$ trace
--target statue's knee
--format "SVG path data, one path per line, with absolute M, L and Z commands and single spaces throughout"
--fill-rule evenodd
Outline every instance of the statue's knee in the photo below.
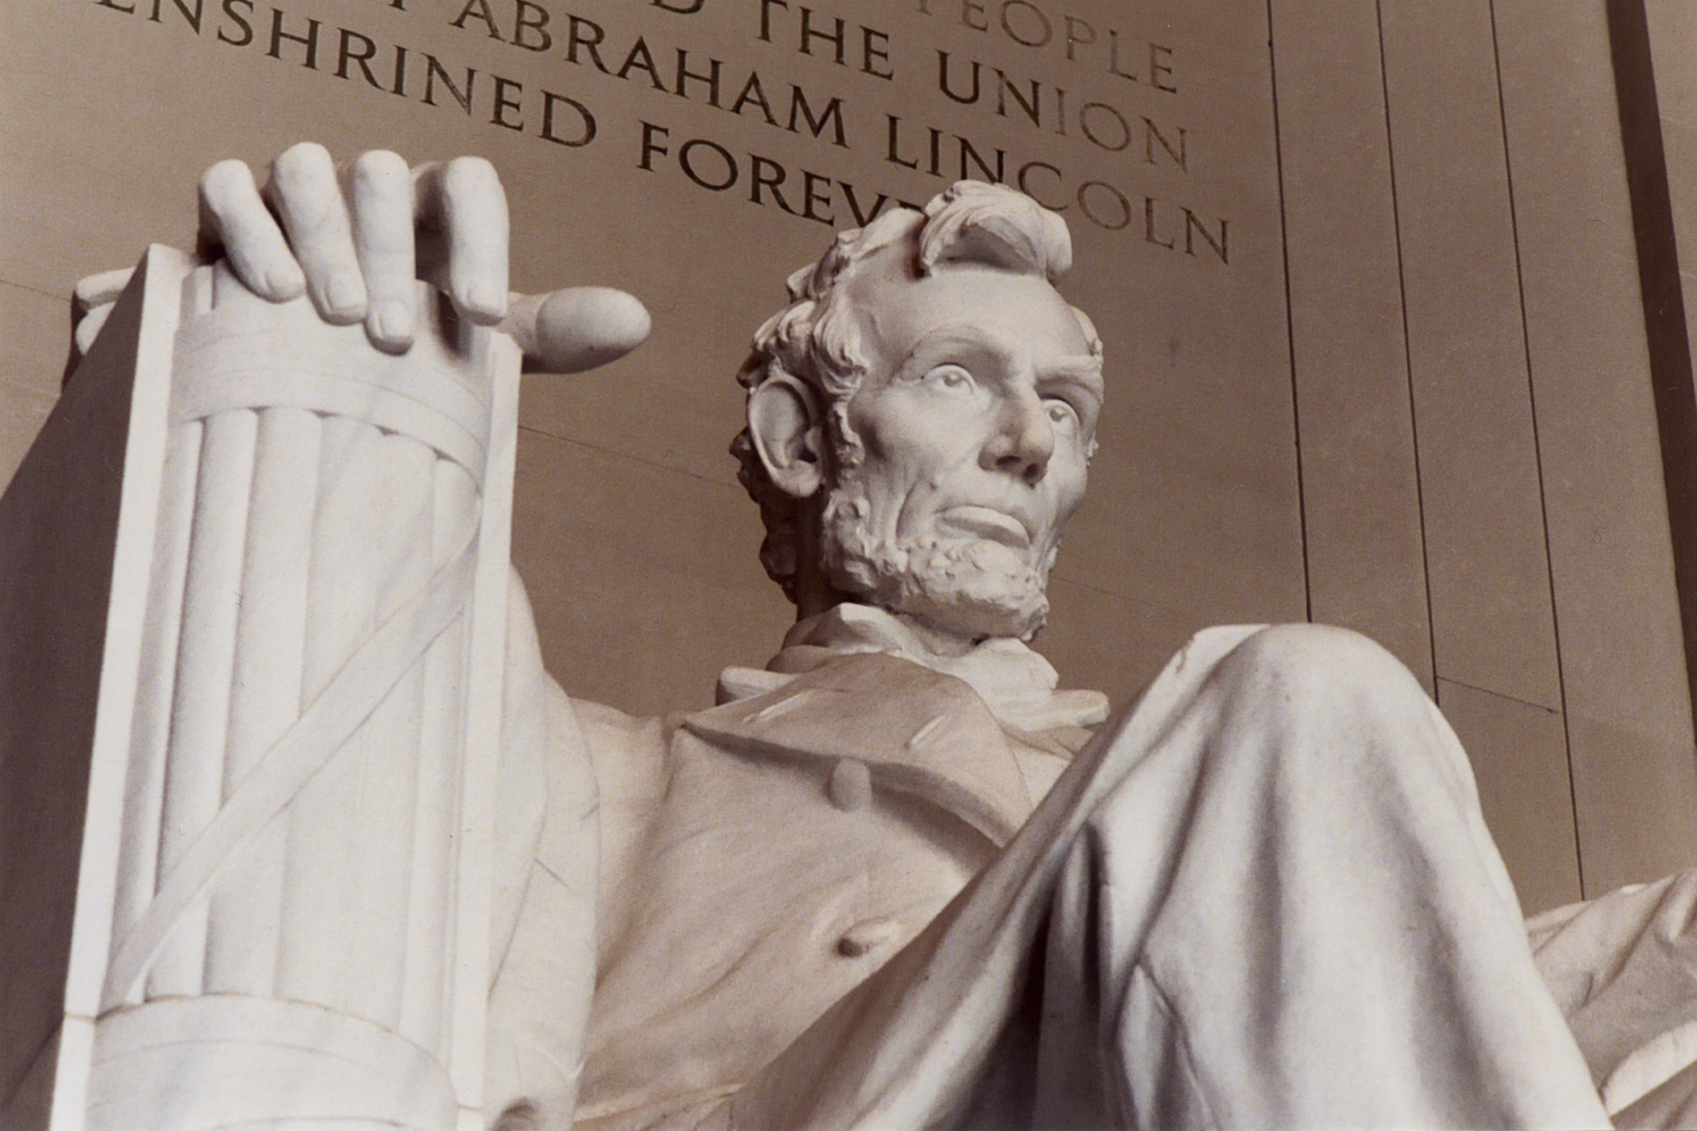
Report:
M 1266 628 L 1249 637 L 1230 654 L 1217 670 L 1227 693 L 1248 716 L 1279 732 L 1331 733 L 1342 726 L 1362 740 L 1357 747 L 1364 752 L 1386 746 L 1379 738 L 1428 730 L 1435 708 L 1412 672 L 1382 646 L 1358 632 L 1330 626 L 1291 624 Z
M 1244 640 L 1215 668 L 1215 701 L 1221 710 L 1219 740 L 1209 744 L 1205 756 L 1234 773 L 1246 771 L 1254 778 L 1287 783 L 1277 788 L 1311 798 L 1324 795 L 1341 804 L 1368 804 L 1370 798 L 1407 795 L 1412 782 L 1429 782 L 1436 767 L 1446 783 L 1462 780 L 1455 771 L 1458 754 L 1423 687 L 1407 668 L 1380 645 L 1355 631 L 1295 623 L 1261 630 Z M 1391 781 L 1402 781 L 1407 788 L 1385 789 Z
M 1252 634 L 1229 655 L 1225 666 L 1241 674 L 1254 674 L 1256 680 L 1298 697 L 1311 692 L 1324 700 L 1360 690 L 1377 690 L 1387 694 L 1403 694 L 1412 689 L 1424 700 L 1424 693 L 1406 666 L 1373 639 L 1352 630 L 1330 626 L 1297 623 L 1272 626 Z

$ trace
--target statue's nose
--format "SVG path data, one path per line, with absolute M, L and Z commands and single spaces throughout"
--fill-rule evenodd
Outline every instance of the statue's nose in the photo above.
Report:
M 997 428 L 984 447 L 981 457 L 981 465 L 1017 477 L 1029 485 L 1035 485 L 1043 479 L 1055 445 L 1054 429 L 1035 390 L 1026 389 L 1009 398 L 1002 407 Z

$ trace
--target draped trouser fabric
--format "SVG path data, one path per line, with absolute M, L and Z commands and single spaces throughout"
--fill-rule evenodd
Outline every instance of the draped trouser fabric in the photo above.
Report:
M 1447 725 L 1412 676 L 1380 647 L 1350 632 L 1296 627 L 1208 630 L 1189 643 L 1130 712 L 1099 733 L 1004 852 L 914 942 L 821 1018 L 777 1060 L 712 1114 L 703 1126 L 774 1128 L 1445 1127 L 1604 1127 L 1609 1123 L 1576 1042 L 1534 965 L 1513 888 L 1484 826 L 1468 762 Z

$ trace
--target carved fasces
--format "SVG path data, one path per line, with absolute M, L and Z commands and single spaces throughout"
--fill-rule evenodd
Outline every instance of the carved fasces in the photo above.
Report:
M 219 1127 L 252 1120 L 341 1118 L 437 1131 L 474 1116 L 480 1105 L 486 998 L 492 966 L 493 783 L 500 753 L 510 514 L 519 352 L 508 336 L 464 321 L 425 284 L 414 284 L 419 331 L 405 351 L 376 350 L 359 326 L 328 324 L 305 298 L 275 303 L 256 296 L 229 271 L 155 248 L 130 286 L 140 297 L 140 344 L 126 360 L 104 336 L 70 384 L 133 381 L 131 438 L 159 435 L 152 459 L 125 458 L 125 486 L 148 485 L 119 517 L 119 544 L 143 551 L 118 567 L 130 612 L 108 618 L 106 652 L 139 637 L 131 673 L 106 663 L 96 730 L 123 732 L 94 751 L 64 1032 L 91 1030 L 82 1045 L 63 1037 L 52 1100 L 55 1126 L 126 1127 L 143 1110 L 151 1127 Z
M 118 546 L 125 547 L 104 646 L 137 652 L 128 665 L 105 662 L 90 771 L 89 810 L 60 1037 L 32 1070 L 57 1127 L 122 1127 L 145 1110 L 149 1127 L 216 1127 L 251 1121 L 334 1118 L 435 1131 L 481 1123 L 486 1001 L 496 963 L 493 866 L 507 627 L 511 498 L 521 352 L 556 370 L 584 369 L 625 353 L 647 335 L 647 314 L 631 297 L 598 287 L 528 299 L 506 292 L 506 206 L 492 168 L 476 160 L 410 170 L 392 154 L 367 155 L 338 171 L 319 147 L 298 146 L 279 159 L 262 193 L 243 165 L 216 165 L 202 181 L 203 251 L 227 256 L 210 266 L 155 248 L 135 276 L 91 280 L 80 292 L 79 350 L 91 355 L 70 381 L 134 395 Z M 109 313 L 128 304 L 124 344 L 98 332 Z

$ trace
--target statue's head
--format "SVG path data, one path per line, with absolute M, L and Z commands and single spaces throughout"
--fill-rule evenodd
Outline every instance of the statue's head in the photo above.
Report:
M 749 390 L 748 426 L 732 446 L 743 465 L 740 478 L 761 507 L 767 530 L 761 561 L 805 615 L 851 599 L 907 614 L 955 638 L 1030 637 L 1042 626 L 1048 606 L 1044 591 L 1065 524 L 1083 500 L 1102 397 L 1101 346 L 1090 321 L 1063 300 L 1051 284 L 1071 265 L 1070 237 L 1060 217 L 1005 187 L 963 182 L 933 200 L 923 213 L 905 209 L 882 215 L 863 229 L 842 233 L 822 258 L 789 279 L 790 304 L 762 327 L 738 380 Z

